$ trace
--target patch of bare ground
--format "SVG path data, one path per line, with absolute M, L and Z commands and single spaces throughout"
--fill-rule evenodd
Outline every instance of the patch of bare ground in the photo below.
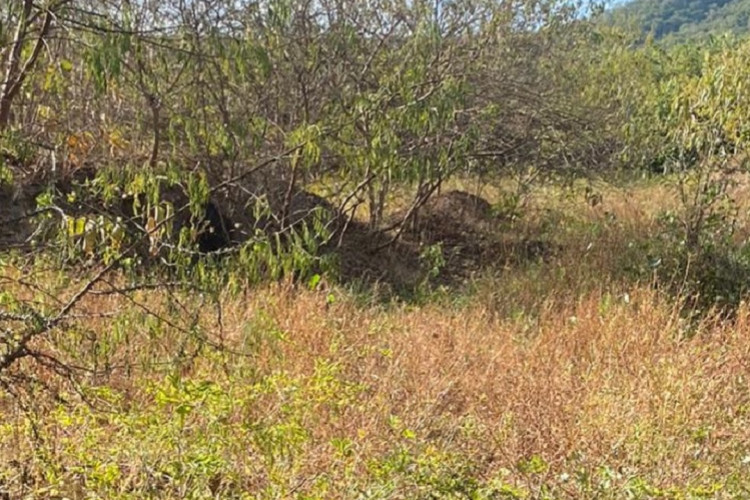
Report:
M 404 244 L 420 248 L 430 245 L 441 245 L 445 262 L 440 278 L 446 283 L 459 282 L 485 269 L 500 267 L 508 264 L 551 257 L 559 249 L 552 242 L 527 237 L 523 233 L 513 230 L 501 214 L 496 214 L 488 200 L 474 194 L 458 190 L 452 190 L 432 196 L 408 222 L 402 236 Z M 402 211 L 393 215 L 392 220 L 404 220 L 408 212 Z
M 445 261 L 438 280 L 445 284 L 457 284 L 488 267 L 496 267 L 512 262 L 549 257 L 554 251 L 553 246 L 542 240 L 525 238 L 511 231 L 500 230 L 504 220 L 494 215 L 492 205 L 485 198 L 463 191 L 453 190 L 435 195 L 411 217 L 406 210 L 395 213 L 389 219 L 390 225 L 406 220 L 404 230 L 400 232 L 372 229 L 357 220 L 347 221 L 328 200 L 311 192 L 289 188 L 278 183 L 266 186 L 262 192 L 253 192 L 250 185 L 214 194 L 208 204 L 198 239 L 198 249 L 204 252 L 219 251 L 254 238 L 258 230 L 268 235 L 316 223 L 326 229 L 324 252 L 332 252 L 338 257 L 341 280 L 383 284 L 393 289 L 411 288 L 423 279 L 426 271 L 420 256 L 427 246 L 439 244 Z M 110 202 L 78 196 L 75 202 L 69 203 L 64 198 L 76 185 L 94 179 L 97 171 L 83 169 L 55 182 L 54 186 L 65 213 L 76 217 L 102 215 L 125 220 L 134 238 L 139 238 L 145 224 L 145 217 L 134 215 L 134 197 L 122 195 L 121 201 Z M 40 182 L 22 181 L 12 189 L 0 190 L 0 248 L 14 248 L 26 244 L 34 229 L 31 218 L 24 216 L 34 211 L 36 195 L 45 187 Z M 188 204 L 187 195 L 178 185 L 162 189 L 161 197 L 178 208 Z M 174 222 L 179 227 L 189 224 L 189 213 L 183 211 Z M 148 261 L 148 244 L 144 243 L 141 252 Z M 258 212 L 259 203 L 265 204 L 265 211 Z

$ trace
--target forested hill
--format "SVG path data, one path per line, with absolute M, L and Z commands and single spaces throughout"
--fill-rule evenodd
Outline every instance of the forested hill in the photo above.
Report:
M 677 41 L 704 37 L 710 35 L 718 35 L 730 32 L 740 35 L 750 32 L 750 0 L 633 0 L 614 9 L 612 15 L 616 22 L 627 23 L 634 23 L 643 27 L 644 32 L 652 32 L 656 38 Z

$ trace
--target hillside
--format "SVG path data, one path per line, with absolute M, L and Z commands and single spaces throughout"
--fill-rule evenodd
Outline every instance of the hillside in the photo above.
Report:
M 740 35 L 750 32 L 750 0 L 663 0 L 659 1 L 649 0 L 635 0 L 613 10 L 613 18 L 620 23 L 633 23 L 643 27 L 644 32 L 652 32 L 656 38 L 677 41 L 688 39 L 702 38 L 711 35 L 720 35 L 729 32 Z

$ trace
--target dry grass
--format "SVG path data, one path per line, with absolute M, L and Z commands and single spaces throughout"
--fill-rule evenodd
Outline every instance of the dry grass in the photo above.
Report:
M 698 322 L 682 319 L 679 301 L 645 283 L 627 282 L 615 271 L 630 239 L 648 232 L 658 210 L 659 187 L 638 192 L 605 194 L 602 204 L 592 208 L 575 200 L 560 213 L 578 214 L 549 233 L 564 249 L 553 260 L 505 270 L 477 282 L 475 293 L 457 302 L 451 293 L 417 307 L 402 303 L 363 305 L 362 298 L 336 286 L 316 291 L 279 284 L 220 297 L 220 307 L 193 295 L 138 292 L 131 301 L 118 296 L 89 297 L 81 311 L 112 314 L 105 318 L 83 320 L 44 342 L 48 353 L 97 369 L 80 380 L 94 406 L 83 403 L 57 377 L 41 374 L 68 391 L 68 404 L 55 404 L 38 391 L 23 411 L 15 398 L 5 397 L 0 408 L 0 482 L 17 498 L 263 498 L 735 498 L 747 496 L 750 449 L 750 308 L 741 306 L 730 322 L 707 315 Z M 543 222 L 541 215 L 523 222 L 529 232 Z M 146 308 L 173 324 L 149 317 Z

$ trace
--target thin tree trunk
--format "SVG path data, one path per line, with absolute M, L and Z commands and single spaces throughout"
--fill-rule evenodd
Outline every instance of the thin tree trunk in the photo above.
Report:
M 26 78 L 34 66 L 39 57 L 46 38 L 51 30 L 53 18 L 52 12 L 48 10 L 46 13 L 34 47 L 27 60 L 21 65 L 21 55 L 30 24 L 35 20 L 32 14 L 33 0 L 25 0 L 23 10 L 14 36 L 12 48 L 5 64 L 5 72 L 3 80 L 0 84 L 0 132 L 6 129 L 10 122 L 11 112 L 13 101 L 18 94 Z
M 28 22 L 33 4 L 32 0 L 25 0 L 23 8 L 14 36 L 11 48 L 9 52 L 7 61 L 5 63 L 5 70 L 2 82 L 0 82 L 0 132 L 6 128 L 10 118 L 10 114 L 13 97 L 11 91 L 17 78 L 17 74 L 20 63 L 21 52 L 28 27 Z

